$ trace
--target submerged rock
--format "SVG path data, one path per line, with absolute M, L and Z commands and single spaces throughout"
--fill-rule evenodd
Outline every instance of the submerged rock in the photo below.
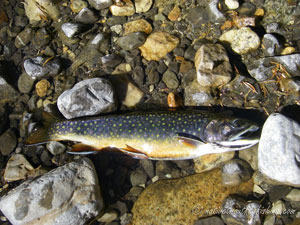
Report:
M 135 8 L 133 2 L 129 0 L 123 0 L 121 5 L 117 4 L 114 4 L 110 6 L 110 10 L 112 14 L 112 15 L 117 16 L 132 16 L 135 12 Z
M 258 163 L 259 171 L 271 179 L 286 185 L 288 185 L 300 187 L 300 169 L 299 165 L 300 161 L 300 138 L 300 127 L 298 123 L 280 114 L 275 113 L 270 115 L 263 127 L 258 150 Z
M 113 1 L 111 0 L 88 0 L 89 4 L 94 8 L 98 10 L 104 9 L 110 7 L 113 3 Z
M 0 205 L 0 209 L 12 224 L 72 224 L 77 225 L 86 223 L 90 219 L 97 216 L 103 208 L 103 200 L 100 193 L 100 189 L 96 172 L 92 162 L 87 158 L 83 158 L 79 160 L 68 164 L 53 170 L 37 179 L 27 181 L 9 192 L 1 198 Z
M 14 102 L 19 97 L 19 93 L 9 84 L 7 83 L 5 79 L 0 76 L 0 103 Z
M 68 22 L 69 23 L 64 23 L 61 28 L 64 33 L 68 38 L 72 38 L 76 35 L 78 34 L 82 31 L 83 27 L 81 24 L 76 23 L 72 23 Z
M 264 53 L 265 56 L 270 56 L 279 55 L 282 49 L 282 47 L 280 43 L 276 37 L 272 34 L 265 34 L 262 40 L 262 44 L 263 48 L 262 49 Z
M 33 29 L 32 29 L 28 27 L 26 28 L 16 36 L 15 43 L 15 45 L 17 48 L 21 48 L 26 46 L 31 40 L 34 34 L 34 33 Z
M 126 23 L 123 25 L 124 31 L 124 35 L 127 35 L 131 33 L 139 32 L 143 32 L 147 34 L 150 34 L 152 31 L 152 27 L 150 23 L 143 19 L 140 19 L 132 21 Z
M 32 88 L 34 83 L 34 78 L 33 80 L 31 76 L 30 76 L 25 73 L 24 73 L 19 77 L 18 82 L 18 88 L 21 93 L 28 93 L 30 92 Z
M 150 7 L 151 8 L 153 1 L 154 0 L 137 0 L 133 1 L 135 2 L 135 8 L 137 13 L 140 13 L 149 11 Z
M 99 16 L 93 11 L 87 8 L 83 8 L 77 15 L 76 14 L 75 21 L 86 24 L 91 24 L 96 22 L 99 18 Z
M 128 35 L 118 38 L 117 42 L 116 43 L 124 50 L 129 50 L 129 51 L 137 48 L 144 44 L 145 40 L 146 42 L 146 37 L 147 37 L 145 33 L 139 32 L 135 32 L 137 33 L 132 33 Z
M 110 112 L 116 109 L 116 105 L 114 92 L 111 84 L 109 81 L 102 78 L 94 78 L 85 80 L 78 83 L 71 89 L 64 92 L 58 97 L 57 104 L 58 108 L 63 115 L 68 119 L 84 116 L 95 115 L 106 112 Z
M 3 133 L 0 137 L 0 151 L 2 155 L 6 156 L 10 154 L 15 148 L 17 144 L 17 138 L 14 131 L 11 129 L 9 129 Z

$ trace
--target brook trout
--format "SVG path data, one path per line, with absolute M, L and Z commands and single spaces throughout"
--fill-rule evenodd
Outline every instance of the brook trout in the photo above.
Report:
M 107 148 L 116 148 L 121 151 L 134 157 L 138 158 L 178 160 L 195 158 L 203 155 L 223 152 L 240 150 L 248 148 L 258 143 L 259 139 L 257 135 L 253 136 L 254 133 L 259 130 L 259 126 L 255 123 L 248 120 L 234 117 L 222 114 L 196 110 L 187 110 L 173 111 L 146 112 L 134 112 L 117 115 L 106 115 L 98 117 L 72 120 L 54 121 L 44 123 L 44 127 L 35 131 L 30 135 L 25 144 L 29 145 L 43 143 L 50 141 L 61 141 L 65 140 L 78 142 L 82 143 L 76 145 L 71 152 L 79 152 L 84 151 L 89 153 Z

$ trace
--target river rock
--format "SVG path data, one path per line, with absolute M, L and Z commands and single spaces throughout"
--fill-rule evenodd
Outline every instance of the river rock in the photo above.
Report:
M 199 7 L 191 8 L 189 11 L 187 15 L 187 20 L 195 27 L 201 27 L 201 25 L 207 23 L 209 20 L 209 12 L 205 6 L 197 6 Z
M 239 29 L 234 29 L 226 32 L 221 35 L 220 37 L 220 41 L 230 43 L 231 47 L 233 51 L 239 54 L 245 54 L 251 51 L 253 51 L 259 48 L 260 44 L 260 39 L 258 35 L 248 27 L 243 27 Z
M 34 34 L 33 30 L 31 28 L 27 27 L 16 36 L 15 43 L 16 48 L 21 48 L 26 46 L 31 40 Z
M 0 204 L 0 208 L 3 213 L 9 220 L 13 224 L 75 224 L 83 224 L 100 213 L 103 208 L 103 200 L 100 193 L 100 189 L 96 172 L 92 162 L 87 158 L 83 158 L 79 160 L 65 165 L 53 170 L 37 179 L 24 182 L 1 198 Z
M 266 34 L 263 36 L 262 43 L 262 49 L 264 53 L 265 56 L 272 56 L 280 54 L 281 50 L 282 50 L 282 46 L 276 37 L 272 34 Z
M 66 148 L 66 146 L 59 142 L 53 141 L 49 141 L 51 142 L 48 142 L 46 146 L 49 152 L 51 152 L 52 155 L 57 155 L 62 153 L 65 152 Z
M 220 218 L 216 216 L 212 216 L 212 217 L 205 218 L 198 220 L 193 224 L 195 225 L 224 225 L 224 223 L 221 218 Z
M 147 34 L 150 34 L 152 31 L 152 27 L 150 23 L 143 19 L 140 19 L 132 21 L 126 23 L 123 25 L 124 31 L 124 35 L 127 35 L 131 33 L 139 32 L 143 32 Z
M 218 7 L 219 3 L 219 0 L 210 0 L 208 4 L 208 6 L 210 22 L 219 22 L 217 23 L 224 22 L 225 20 L 225 18 L 221 11 L 220 13 L 219 6 Z
M 132 33 L 128 35 L 118 38 L 117 42 L 116 43 L 124 50 L 129 50 L 129 51 L 137 48 L 142 45 L 143 45 L 146 40 L 146 34 L 141 32 L 135 32 L 137 33 Z
M 17 144 L 17 138 L 14 131 L 11 129 L 9 129 L 3 133 L 0 137 L 0 151 L 2 155 L 9 155 L 15 148 Z
M 61 68 L 61 62 L 58 57 L 51 60 L 48 62 L 45 61 L 48 59 L 41 56 L 37 56 L 39 57 L 30 58 L 25 60 L 24 63 L 24 68 L 26 73 L 34 79 L 42 77 L 48 75 L 48 76 L 57 75 L 59 72 Z
M 154 60 L 158 61 L 162 58 L 163 58 L 177 46 L 179 42 L 178 38 L 165 32 L 159 31 L 153 33 L 149 35 L 145 43 L 140 48 L 142 56 L 146 59 L 150 61 L 150 60 Z M 154 46 L 156 47 L 154 49 L 153 45 Z
M 162 79 L 164 83 L 165 83 L 167 87 L 171 89 L 175 89 L 179 86 L 179 82 L 177 77 L 175 73 L 169 70 L 167 70 L 163 75 Z
M 34 79 L 33 79 L 28 75 L 25 73 L 24 73 L 19 77 L 18 82 L 18 88 L 21 93 L 28 93 L 30 92 L 32 88 L 34 83 Z
M 83 9 L 87 7 L 88 7 L 88 3 L 86 1 L 82 0 L 74 0 L 70 3 L 70 7 L 72 11 L 72 12 L 77 13 L 78 13 Z
M 137 0 L 133 1 L 135 2 L 135 8 L 137 13 L 140 13 L 149 11 L 150 7 L 151 8 L 153 1 L 154 0 Z
M 99 18 L 99 16 L 93 11 L 88 8 L 83 8 L 75 17 L 75 21 L 78 22 L 86 24 L 92 24 L 96 22 Z
M 111 0 L 88 0 L 89 4 L 94 8 L 98 10 L 100 10 L 110 7 L 113 3 L 113 1 Z
M 258 163 L 259 171 L 271 179 L 281 183 L 285 185 L 288 185 L 300 187 L 300 169 L 299 165 L 300 159 L 300 138 L 300 127 L 298 123 L 278 113 L 274 113 L 269 116 L 263 127 L 258 150 Z
M 298 189 L 292 189 L 285 197 L 286 200 L 291 201 L 295 201 L 300 202 L 300 190 Z
M 69 23 L 66 23 L 62 24 L 61 28 L 63 32 L 68 38 L 72 38 L 76 35 L 80 33 L 82 31 L 83 27 L 81 24 L 68 22 Z
M 5 79 L 0 76 L 0 103 L 14 102 L 19 97 L 19 93 L 9 84 L 7 83 Z
M 154 167 L 153 162 L 152 160 L 142 159 L 144 160 L 140 160 L 140 162 L 139 162 L 142 167 L 147 175 L 148 175 L 148 176 L 151 180 L 154 176 Z
M 229 9 L 233 10 L 238 8 L 239 6 L 239 1 L 237 0 L 225 0 L 225 3 L 228 8 Z
M 145 184 L 147 180 L 147 176 L 143 170 L 142 169 L 138 169 L 134 171 L 130 174 L 130 179 L 132 186 L 145 185 Z
M 250 164 L 253 170 L 258 170 L 258 145 L 256 145 L 248 149 L 244 150 L 238 152 L 239 156 L 239 158 L 244 160 Z
M 110 10 L 113 16 L 131 16 L 135 13 L 135 9 L 133 4 L 131 0 L 123 0 L 121 5 L 119 4 L 115 4 L 110 6 Z
M 42 97 L 46 96 L 47 92 L 50 87 L 50 82 L 48 80 L 44 79 L 40 80 L 40 81 L 36 83 L 35 88 L 36 92 L 39 97 Z
M 245 161 L 238 159 L 233 159 L 233 160 L 226 162 L 222 167 L 222 183 L 226 186 L 235 186 L 240 184 L 243 182 L 247 181 L 252 178 L 253 171 L 250 165 Z
M 161 180 L 149 185 L 139 196 L 132 209 L 133 217 L 131 224 L 135 225 L 140 224 L 144 224 L 146 220 L 148 224 L 194 224 L 194 222 L 200 218 L 210 216 L 214 214 L 216 209 L 220 208 L 223 200 L 230 194 L 234 193 L 243 195 L 251 192 L 253 184 L 251 180 L 238 186 L 239 187 L 226 188 L 221 185 L 221 170 L 214 170 L 206 173 L 192 175 L 178 179 Z
M 197 80 L 201 86 L 211 87 L 215 87 L 223 85 L 228 83 L 231 79 L 232 69 L 230 64 L 229 59 L 223 46 L 219 44 L 205 44 L 200 47 L 196 53 L 195 58 L 195 66 L 197 70 Z
M 111 84 L 109 81 L 102 78 L 94 78 L 82 81 L 76 84 L 73 88 L 62 93 L 59 97 L 57 101 L 57 105 L 61 113 L 68 119 L 84 116 L 95 115 L 102 113 L 114 111 L 116 109 L 116 105 L 114 92 Z

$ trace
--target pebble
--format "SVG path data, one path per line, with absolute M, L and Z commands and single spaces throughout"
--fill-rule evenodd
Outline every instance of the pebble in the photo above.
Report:
M 154 60 L 158 61 L 162 58 L 163 58 L 177 46 L 179 42 L 178 38 L 165 32 L 159 31 L 153 33 L 149 35 L 145 43 L 140 48 L 142 56 L 147 60 Z M 152 47 L 155 46 L 155 48 Z
M 246 151 L 240 151 L 238 152 L 239 156 L 239 158 L 244 160 L 250 164 L 253 170 L 258 170 L 258 145 L 256 145 Z
M 201 27 L 201 25 L 208 22 L 209 20 L 209 13 L 206 7 L 202 6 L 197 6 L 199 7 L 191 8 L 187 14 L 187 20 L 195 27 Z
M 124 50 L 129 50 L 129 51 L 137 48 L 144 44 L 144 41 L 145 43 L 147 37 L 145 33 L 139 32 L 135 32 L 137 33 L 132 33 L 128 35 L 118 38 L 117 42 L 116 43 Z
M 253 171 L 250 165 L 245 161 L 238 159 L 233 159 L 233 160 L 226 162 L 222 167 L 222 183 L 226 186 L 235 186 L 240 184 L 251 179 L 253 172 Z
M 97 219 L 98 222 L 103 223 L 111 223 L 113 221 L 118 219 L 118 215 L 119 216 L 117 211 L 112 209 L 108 209 L 99 219 Z
M 33 79 L 39 78 L 48 75 L 49 76 L 57 75 L 61 69 L 61 60 L 60 62 L 59 58 L 54 58 L 49 61 L 46 63 L 45 63 L 47 60 L 48 59 L 41 56 L 37 56 L 37 57 L 26 59 L 24 62 L 24 68 L 26 73 Z
M 122 25 L 118 24 L 110 27 L 111 31 L 116 33 L 117 34 L 121 34 L 122 32 L 122 28 L 123 30 Z
M 68 38 L 72 38 L 81 32 L 83 27 L 81 24 L 68 22 L 69 23 L 66 23 L 62 24 L 61 28 L 63 32 Z
M 132 213 L 126 213 L 122 215 L 121 214 L 120 220 L 120 224 L 122 225 L 126 225 L 130 224 L 130 222 L 133 216 Z
M 132 21 L 126 23 L 123 25 L 124 31 L 124 35 L 127 35 L 131 33 L 139 32 L 143 32 L 147 34 L 150 34 L 152 31 L 152 27 L 150 23 L 143 19 L 140 19 Z
M 108 54 L 102 57 L 101 58 L 100 60 L 102 64 L 106 67 L 114 67 L 118 65 L 122 62 L 122 58 L 117 54 L 113 53 L 112 54 Z
M 239 6 L 239 1 L 237 0 L 225 0 L 225 3 L 228 8 L 229 9 L 234 10 L 238 8 Z
M 223 46 L 219 44 L 205 44 L 200 47 L 196 53 L 195 58 L 195 65 L 197 72 L 197 79 L 200 85 L 206 87 L 216 87 L 221 86 L 228 83 L 231 79 L 232 69 L 230 64 L 229 59 Z
M 133 16 L 131 15 L 135 14 L 135 10 L 134 5 L 131 0 L 123 0 L 122 3 L 123 3 L 122 5 L 114 4 L 110 6 L 110 10 L 113 16 Z
M 175 178 L 181 177 L 181 171 L 174 166 L 171 162 L 165 161 L 158 161 L 156 164 L 155 173 L 160 179 L 164 179 Z
M 39 50 L 39 49 L 48 45 L 52 38 L 50 34 L 49 35 L 49 31 L 44 28 L 40 28 L 42 29 L 37 30 L 34 35 L 32 41 L 31 41 L 33 45 L 32 45 L 35 49 Z
M 294 47 L 288 46 L 289 47 L 285 47 L 281 52 L 281 55 L 286 55 L 290 54 L 295 53 L 296 49 Z
M 139 162 L 142 167 L 149 178 L 151 179 L 153 178 L 155 174 L 154 173 L 154 167 L 153 162 L 152 160 L 144 159 L 142 160 L 139 161 Z
M 267 214 L 269 215 L 265 215 L 267 216 L 265 217 L 263 225 L 274 225 L 276 220 L 276 216 L 273 214 Z
M 266 191 L 268 191 L 269 200 L 272 202 L 276 202 L 278 200 L 283 198 L 288 194 L 291 189 L 289 186 L 281 185 L 270 185 L 270 188 Z
M 59 142 L 53 141 L 49 141 L 51 142 L 48 142 L 46 146 L 48 151 L 51 152 L 52 155 L 58 155 L 64 153 L 66 149 L 66 146 Z
M 200 219 L 196 221 L 195 221 L 194 225 L 224 225 L 224 223 L 221 218 L 220 218 L 216 216 L 213 216 L 211 217 Z
M 72 11 L 72 12 L 77 13 L 78 13 L 83 9 L 88 7 L 88 3 L 86 1 L 82 0 L 73 0 L 72 2 L 71 0 L 70 7 Z
M 270 56 L 279 55 L 282 49 L 282 45 L 281 45 L 276 37 L 272 34 L 266 34 L 263 36 L 262 43 L 262 49 L 264 53 L 265 56 Z
M 292 189 L 285 197 L 286 200 L 291 201 L 295 201 L 300 202 L 300 190 L 298 189 Z
M 268 118 L 265 123 L 263 127 L 258 150 L 258 163 L 259 171 L 266 175 L 268 177 L 281 183 L 285 185 L 298 186 L 300 185 L 300 169 L 298 165 L 300 161 L 299 154 L 300 156 L 300 148 L 299 150 L 300 141 L 298 137 L 300 133 L 300 127 L 298 123 L 282 115 L 277 113 L 272 113 Z
M 175 73 L 169 70 L 167 70 L 163 75 L 162 80 L 166 85 L 167 87 L 171 89 L 175 89 L 179 86 L 179 82 L 177 77 Z
M 32 166 L 22 154 L 15 154 L 11 156 L 6 165 L 6 166 L 3 177 L 6 182 L 11 182 L 24 179 L 30 174 L 30 172 L 34 170 L 33 166 Z M 1 202 L 3 201 L 0 201 L 0 209 L 1 207 Z
M 75 16 L 75 21 L 78 22 L 86 24 L 92 24 L 96 22 L 99 18 L 99 16 L 93 11 L 88 8 L 84 8 L 82 9 L 81 9 L 79 13 Z
M 14 131 L 11 129 L 7 129 L 0 137 L 0 151 L 2 155 L 6 156 L 13 152 L 17 144 L 17 138 Z
M 113 1 L 111 0 L 88 0 L 89 4 L 94 8 L 98 10 L 100 10 L 110 7 L 113 3 Z
M 16 48 L 21 48 L 26 46 L 31 40 L 34 34 L 33 30 L 30 28 L 28 27 L 26 28 L 17 35 L 15 39 L 15 44 Z
M 219 0 L 210 0 L 209 4 L 208 2 L 209 16 L 210 22 L 224 22 L 225 20 L 225 18 L 222 12 L 221 13 L 218 6 L 219 4 Z
M 254 184 L 253 188 L 253 192 L 258 194 L 263 195 L 267 193 L 258 185 Z
M 43 97 L 46 96 L 47 93 L 49 88 L 50 88 L 50 84 L 48 80 L 44 79 L 36 83 L 35 88 L 36 92 L 39 97 Z
M 19 96 L 19 94 L 11 85 L 7 83 L 5 79 L 0 76 L 0 95 L 1 103 L 13 102 L 17 100 Z
M 95 115 L 106 112 L 110 112 L 116 109 L 115 95 L 111 84 L 108 80 L 101 78 L 94 78 L 92 79 L 88 79 L 77 83 L 72 89 L 64 91 L 58 98 L 57 103 L 58 108 L 63 115 L 68 119 L 84 116 Z
M 173 9 L 172 9 L 168 15 L 168 19 L 171 21 L 178 21 L 180 19 L 181 11 L 178 5 L 175 5 Z
M 12 224 L 32 224 L 37 221 L 47 224 L 53 223 L 53 221 L 58 224 L 83 224 L 95 217 L 100 213 L 103 208 L 103 200 L 101 195 L 96 172 L 92 162 L 87 158 L 82 158 L 78 160 L 57 168 L 42 176 L 33 180 L 28 180 L 9 192 L 1 198 L 0 205 L 0 209 Z
M 147 180 L 147 175 L 145 173 L 142 169 L 138 169 L 134 171 L 130 174 L 130 179 L 132 186 L 137 186 L 145 184 Z
M 135 0 L 135 8 L 137 13 L 140 13 L 149 11 L 149 10 L 151 7 L 153 3 L 153 0 Z
M 219 39 L 223 42 L 229 42 L 233 51 L 239 54 L 245 54 L 249 52 L 253 51 L 259 48 L 260 44 L 260 39 L 258 35 L 248 27 L 243 27 L 239 29 L 234 29 L 226 32 L 221 35 Z
M 287 210 L 286 209 L 284 202 L 280 200 L 277 201 L 272 204 L 271 212 L 277 216 L 278 216 L 282 215 L 283 211 Z

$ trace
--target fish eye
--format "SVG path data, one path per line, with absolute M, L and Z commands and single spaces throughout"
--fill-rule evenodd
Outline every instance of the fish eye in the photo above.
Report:
M 241 127 L 243 125 L 243 121 L 239 119 L 235 119 L 234 121 L 233 119 L 232 125 L 236 127 Z

